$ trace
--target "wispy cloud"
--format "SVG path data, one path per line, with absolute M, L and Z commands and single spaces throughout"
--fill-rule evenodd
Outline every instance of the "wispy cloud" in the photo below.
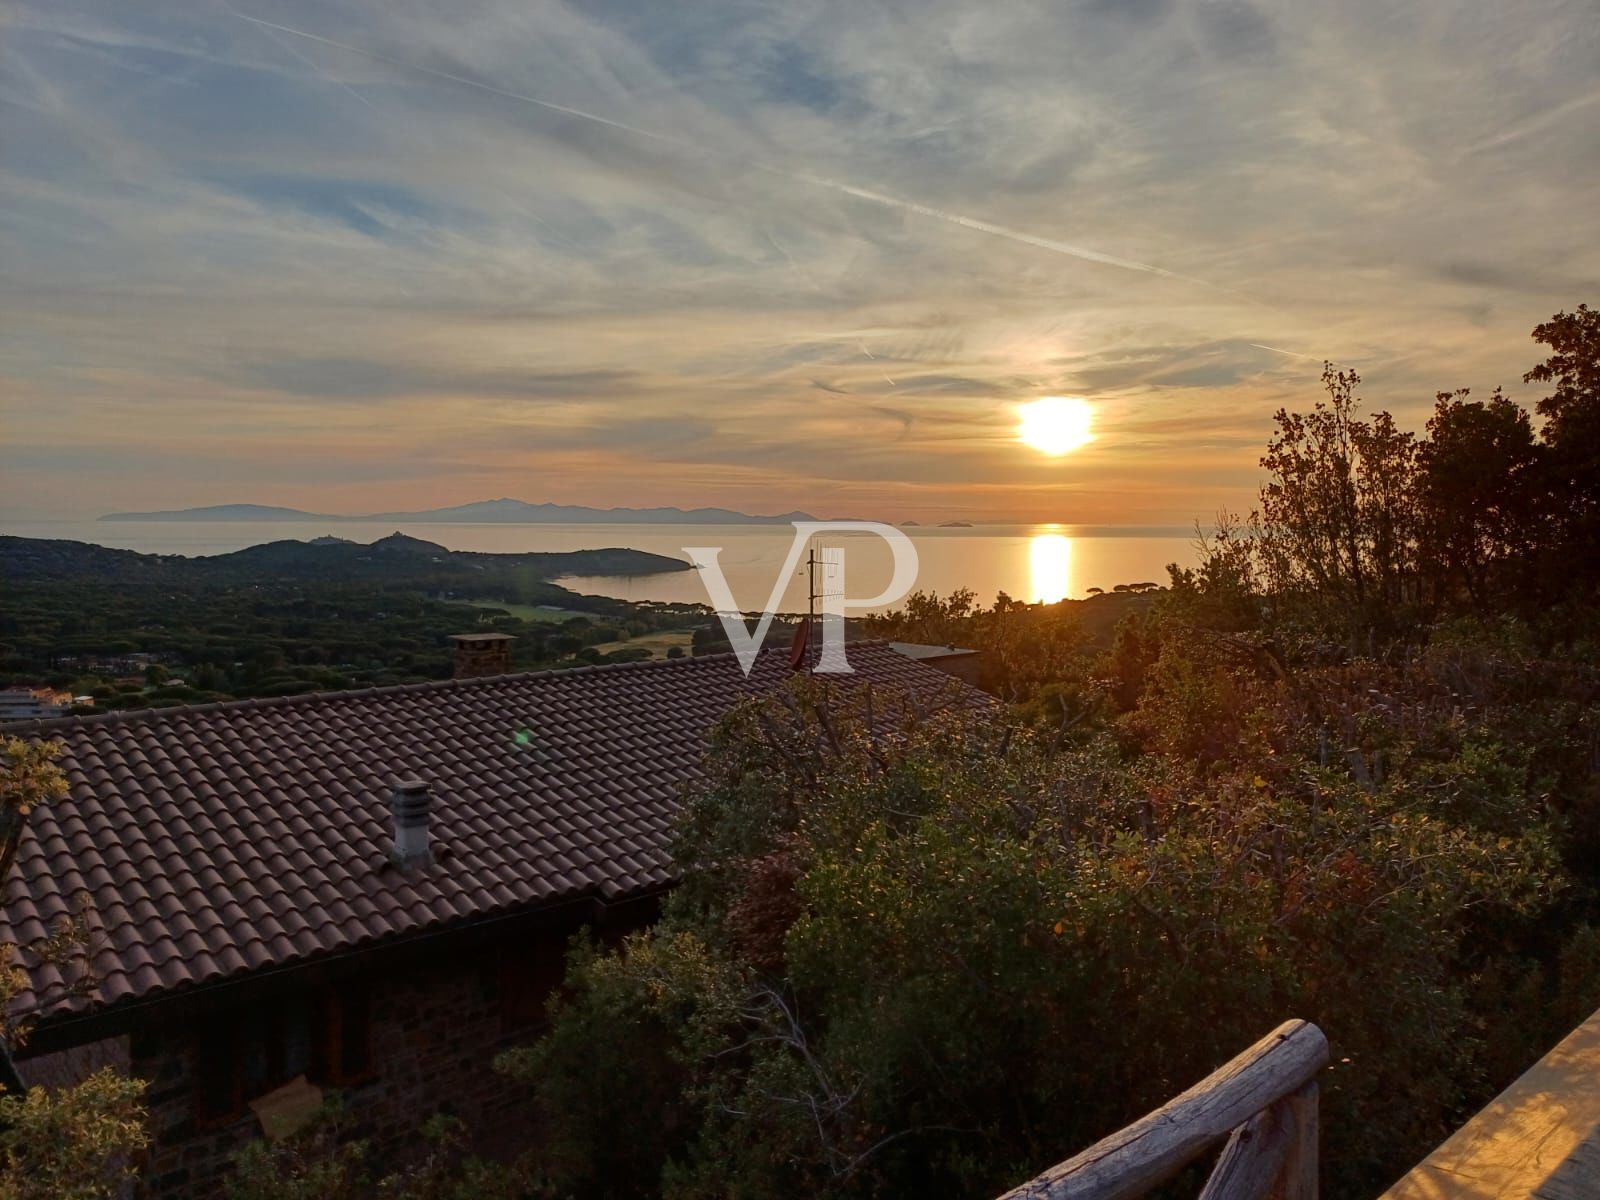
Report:
M 1323 357 L 1360 366 L 1370 399 L 1419 417 L 1439 387 L 1514 385 L 1531 358 L 1530 326 L 1600 284 L 1600 152 L 1589 133 L 1597 33 L 1570 4 L 1519 0 L 1464 16 L 1441 0 L 1400 7 L 1364 0 L 1315 10 L 1272 0 L 1151 0 L 1059 6 L 754 0 L 718 7 L 468 0 L 441 10 L 360 0 L 263 0 L 205 7 L 179 0 L 22 0 L 0 45 L 0 378 L 0 503 L 49 491 L 89 510 L 230 499 L 230 480 L 262 480 L 253 495 L 316 507 L 413 507 L 420 486 L 444 503 L 507 490 L 571 501 L 815 507 L 922 514 L 937 506 L 1095 521 L 1182 522 L 1245 496 L 1272 408 L 1312 397 Z M 1009 440 L 1017 402 L 1067 392 L 1095 402 L 1104 436 L 1065 461 L 1030 458 Z

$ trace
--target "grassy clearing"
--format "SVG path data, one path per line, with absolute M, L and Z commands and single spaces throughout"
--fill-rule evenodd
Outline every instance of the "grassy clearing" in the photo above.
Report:
M 644 648 L 651 651 L 652 657 L 664 658 L 669 648 L 673 646 L 681 647 L 687 656 L 692 644 L 692 630 L 664 630 L 638 636 L 625 641 L 616 641 L 603 644 L 596 647 L 602 654 L 628 648 Z

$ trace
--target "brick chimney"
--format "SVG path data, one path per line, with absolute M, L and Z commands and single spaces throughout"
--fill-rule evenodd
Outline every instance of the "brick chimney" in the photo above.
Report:
M 454 649 L 453 678 L 460 679 L 506 674 L 511 671 L 511 643 L 515 640 L 513 635 L 487 632 L 452 635 L 448 638 Z
M 403 868 L 431 865 L 433 859 L 430 846 L 430 819 L 431 797 L 428 783 L 412 779 L 396 782 L 391 797 L 392 829 L 393 842 L 391 857 L 396 864 Z

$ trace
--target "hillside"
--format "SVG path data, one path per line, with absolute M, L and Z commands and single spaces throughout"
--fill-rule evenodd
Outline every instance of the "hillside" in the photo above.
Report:
M 93 581 L 197 586 L 296 581 L 358 582 L 462 591 L 474 595 L 502 595 L 513 582 L 547 581 L 567 575 L 649 574 L 692 569 L 686 561 L 626 548 L 516 554 L 498 554 L 452 551 L 437 544 L 396 533 L 367 545 L 335 539 L 273 541 L 226 554 L 193 557 L 147 554 L 70 541 L 0 537 L 0 572 L 12 581 Z
M 448 635 L 490 628 L 513 636 L 512 665 L 520 669 L 640 658 L 688 640 L 687 629 L 703 618 L 690 606 L 637 606 L 606 597 L 581 595 L 552 581 L 567 574 L 643 573 L 691 569 L 681 560 L 619 548 L 560 553 L 486 554 L 455 552 L 426 540 L 396 534 L 367 545 L 331 538 L 269 542 L 232 553 L 204 557 L 146 554 L 71 541 L 0 537 L 0 683 L 45 681 L 111 709 L 372 686 L 448 677 L 452 669 Z M 676 630 L 669 640 L 648 637 Z

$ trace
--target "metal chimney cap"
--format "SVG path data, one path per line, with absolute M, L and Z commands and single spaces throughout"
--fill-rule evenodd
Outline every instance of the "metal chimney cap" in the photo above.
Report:
M 396 783 L 390 802 L 392 816 L 393 860 L 403 867 L 426 865 L 432 862 L 430 847 L 430 818 L 431 798 L 428 786 L 424 781 L 410 779 Z

